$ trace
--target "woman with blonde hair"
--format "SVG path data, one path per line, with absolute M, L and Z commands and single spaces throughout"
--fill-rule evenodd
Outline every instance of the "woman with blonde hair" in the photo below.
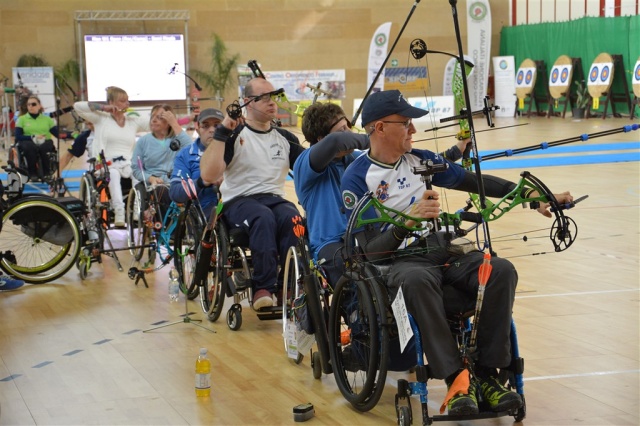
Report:
M 157 197 L 160 201 L 163 215 L 171 201 L 168 195 L 169 181 L 175 158 L 180 148 L 192 143 L 192 139 L 181 127 L 170 105 L 164 104 L 157 104 L 151 109 L 150 126 L 151 132 L 141 137 L 134 148 L 132 159 L 132 167 L 134 179 L 144 185 L 143 189 L 151 186 L 155 188 Z
M 111 196 L 111 204 L 115 214 L 115 227 L 125 227 L 125 208 L 120 181 L 122 177 L 127 178 L 132 177 L 131 161 L 137 133 L 149 131 L 149 123 L 148 118 L 126 113 L 129 106 L 129 101 L 127 92 L 120 88 L 111 85 L 107 90 L 107 104 L 81 101 L 74 104 L 74 108 L 82 118 L 93 123 L 95 130 L 95 137 L 91 148 L 90 157 L 96 157 L 103 149 L 107 160 L 111 161 L 109 189 Z

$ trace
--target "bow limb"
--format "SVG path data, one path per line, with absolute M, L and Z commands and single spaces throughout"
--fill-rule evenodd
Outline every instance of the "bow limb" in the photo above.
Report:
M 587 196 L 573 202 L 567 203 L 560 203 L 552 192 L 543 182 L 528 171 L 523 171 L 519 181 L 514 189 L 495 203 L 486 199 L 486 205 L 483 209 L 476 198 L 471 197 L 467 203 L 476 207 L 484 222 L 490 222 L 500 218 L 517 206 L 522 205 L 528 205 L 532 209 L 540 209 L 542 202 L 550 205 L 550 211 L 555 217 L 549 236 L 556 252 L 562 251 L 571 246 L 577 235 L 578 228 L 574 220 L 564 214 L 564 210 L 572 207 Z

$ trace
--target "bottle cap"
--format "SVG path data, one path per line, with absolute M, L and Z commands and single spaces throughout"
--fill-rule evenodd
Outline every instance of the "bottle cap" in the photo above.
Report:
M 201 348 L 200 350 L 200 354 L 202 355 L 206 355 L 207 353 L 207 349 L 205 348 Z
M 177 280 L 179 277 L 179 275 L 177 271 L 174 267 L 172 267 L 169 273 L 169 278 Z

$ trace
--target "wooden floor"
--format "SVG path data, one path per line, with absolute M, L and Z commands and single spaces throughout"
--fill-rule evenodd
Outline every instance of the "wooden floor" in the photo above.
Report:
M 298 366 L 288 359 L 284 350 L 281 321 L 262 321 L 245 305 L 242 330 L 229 331 L 223 316 L 217 323 L 202 322 L 210 331 L 183 321 L 185 302 L 170 304 L 167 297 L 168 267 L 149 277 L 149 288 L 135 284 L 125 274 L 131 260 L 127 252 L 120 252 L 125 272 L 118 272 L 112 258 L 92 267 L 87 281 L 81 281 L 75 268 L 55 283 L 25 286 L 17 291 L 0 293 L 0 425 L 168 424 L 173 425 L 223 424 L 234 425 L 293 424 L 292 407 L 310 401 L 315 407 L 315 417 L 307 424 L 395 424 L 395 380 L 407 374 L 391 374 L 379 403 L 371 412 L 358 413 L 343 399 L 331 374 L 314 381 L 308 357 Z M 566 146 L 593 146 L 593 151 L 553 154 L 552 150 L 508 161 L 538 158 L 547 163 L 578 158 L 596 160 L 574 165 L 529 168 L 556 192 L 570 189 L 575 196 L 589 194 L 589 198 L 567 213 L 580 226 L 576 243 L 565 252 L 534 256 L 526 254 L 552 250 L 545 233 L 528 233 L 529 241 L 499 236 L 551 226 L 551 221 L 530 210 L 515 210 L 490 226 L 498 254 L 515 262 L 520 278 L 514 313 L 521 353 L 525 360 L 526 425 L 639 425 L 640 358 L 639 353 L 639 199 L 640 166 L 638 150 L 638 130 Z M 496 119 L 497 127 L 526 122 L 526 126 L 477 134 L 481 151 L 516 148 L 630 125 L 629 119 L 585 120 L 534 118 L 530 119 Z M 208 347 L 213 366 L 211 398 L 197 399 L 194 393 L 194 363 L 200 347 Z M 430 412 L 435 414 L 446 392 L 442 381 L 429 382 Z M 603 163 L 611 153 L 631 153 L 636 162 Z M 523 167 L 486 172 L 516 180 Z M 479 425 L 508 425 L 514 421 L 509 417 L 473 422 Z M 460 207 L 465 196 L 446 193 L 451 211 Z M 196 318 L 203 318 L 199 304 L 190 300 L 185 308 Z M 112 231 L 112 238 L 124 245 L 124 231 Z M 145 329 L 175 321 L 179 324 L 143 333 Z M 413 401 L 415 424 L 421 423 L 417 399 Z M 441 139 L 438 149 L 448 148 L 454 139 Z M 435 150 L 432 141 L 419 144 Z

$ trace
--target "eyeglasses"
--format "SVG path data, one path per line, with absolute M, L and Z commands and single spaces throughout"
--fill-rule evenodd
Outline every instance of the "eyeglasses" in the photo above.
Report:
M 28 106 L 38 106 L 38 103 L 32 102 L 33 103 L 28 103 Z
M 407 129 L 412 125 L 412 119 L 409 119 L 405 121 L 393 121 L 387 120 L 389 121 L 381 120 L 381 122 L 386 123 L 393 123 L 402 124 L 406 130 Z
M 252 97 L 254 102 L 259 102 L 264 100 L 269 101 L 269 100 L 273 100 L 275 101 L 280 95 L 284 94 L 284 89 L 281 88 L 281 89 L 255 96 L 250 96 Z

